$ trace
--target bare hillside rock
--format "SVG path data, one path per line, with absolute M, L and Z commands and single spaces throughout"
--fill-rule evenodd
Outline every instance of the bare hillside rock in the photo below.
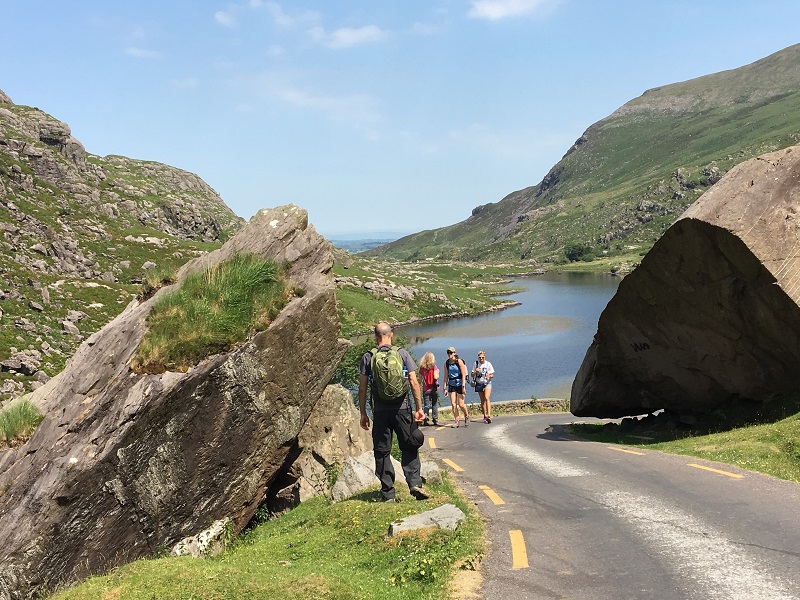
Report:
M 30 396 L 46 417 L 27 444 L 0 454 L 0 599 L 15 599 L 76 580 L 138 557 L 151 555 L 205 529 L 209 523 L 228 517 L 236 533 L 248 523 L 297 443 L 298 435 L 324 391 L 348 343 L 339 339 L 330 245 L 308 224 L 306 212 L 292 205 L 259 212 L 224 248 L 187 265 L 181 275 L 222 261 L 234 251 L 246 249 L 279 262 L 290 261 L 290 285 L 305 292 L 292 300 L 268 327 L 231 352 L 212 356 L 183 373 L 140 375 L 130 371 L 129 362 L 145 331 L 145 320 L 155 299 L 131 303 L 120 315 L 81 345 L 64 370 Z
M 597 333 L 572 386 L 571 411 L 578 416 L 616 417 L 641 414 L 663 409 L 682 415 L 707 414 L 752 401 L 763 402 L 776 392 L 800 388 L 800 262 L 797 251 L 800 240 L 800 145 L 742 162 L 707 192 L 670 227 L 634 271 L 621 282 L 617 293 L 600 316 Z

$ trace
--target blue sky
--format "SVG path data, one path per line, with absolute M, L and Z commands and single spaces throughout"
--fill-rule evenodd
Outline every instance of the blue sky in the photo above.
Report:
M 515 190 L 537 184 L 586 128 L 649 88 L 745 65 L 800 41 L 800 1 L 688 0 L 404 0 L 271 2 L 266 0 L 215 1 L 207 0 L 0 0 L 4 47 L 0 86 L 15 103 L 36 106 L 70 125 L 74 136 L 94 155 L 117 154 L 169 164 L 201 175 L 237 214 L 248 219 L 259 209 L 292 202 L 308 210 L 311 222 L 328 238 L 347 232 L 418 231 L 460 222 L 478 205 L 498 201 Z

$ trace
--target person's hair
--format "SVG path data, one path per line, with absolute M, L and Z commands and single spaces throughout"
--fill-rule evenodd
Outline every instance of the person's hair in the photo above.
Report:
M 384 321 L 381 321 L 376 324 L 374 328 L 374 335 L 382 337 L 388 337 L 392 332 L 392 328 L 390 324 Z
M 421 368 L 432 369 L 435 367 L 435 358 L 432 352 L 426 352 L 422 359 L 420 361 L 419 365 Z
M 479 351 L 477 355 L 478 357 L 483 356 L 485 357 L 486 355 L 485 351 L 481 350 L 482 351 Z

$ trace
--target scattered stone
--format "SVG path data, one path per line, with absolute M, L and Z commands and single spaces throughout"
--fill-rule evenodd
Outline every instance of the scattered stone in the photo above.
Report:
M 457 506 L 447 503 L 435 509 L 422 513 L 405 517 L 391 523 L 388 530 L 388 536 L 392 537 L 405 532 L 414 531 L 429 528 L 437 528 L 455 531 L 460 523 L 466 522 L 466 515 Z
M 230 519 L 226 518 L 216 521 L 207 529 L 195 535 L 184 538 L 173 547 L 171 553 L 174 556 L 183 556 L 188 555 L 196 558 L 217 556 L 225 549 L 226 540 L 232 525 Z
M 79 336 L 82 334 L 78 328 L 73 322 L 68 320 L 61 321 L 61 329 L 66 333 L 75 336 Z

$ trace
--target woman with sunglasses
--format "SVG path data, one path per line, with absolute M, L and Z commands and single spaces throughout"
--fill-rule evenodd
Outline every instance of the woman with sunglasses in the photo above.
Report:
M 490 424 L 492 422 L 491 413 L 490 399 L 492 387 L 492 380 L 494 376 L 494 370 L 492 364 L 486 360 L 486 354 L 482 349 L 478 354 L 478 359 L 475 364 L 472 374 L 476 382 L 475 389 L 479 396 L 482 410 L 484 423 Z
M 460 422 L 459 415 L 459 409 L 463 410 L 465 428 L 469 422 L 468 412 L 464 402 L 467 371 L 464 361 L 458 357 L 454 347 L 449 347 L 447 351 L 448 358 L 445 364 L 448 380 L 447 390 L 449 394 L 456 427 L 459 427 Z

